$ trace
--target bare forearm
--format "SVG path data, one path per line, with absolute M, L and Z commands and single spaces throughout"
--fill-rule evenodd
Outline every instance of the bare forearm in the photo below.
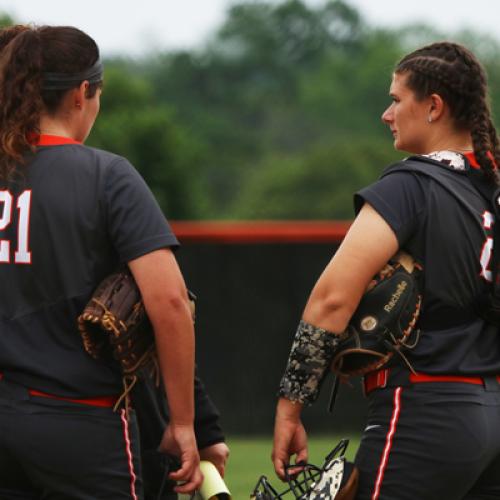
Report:
M 172 300 L 164 310 L 152 321 L 155 332 L 156 342 L 161 372 L 167 394 L 167 398 L 169 402 L 170 420 L 171 424 L 192 424 L 194 420 L 194 400 L 193 396 L 194 388 L 194 331 L 188 303 L 180 300 Z
M 169 404 L 171 425 L 192 425 L 194 420 L 194 328 L 187 291 L 182 275 L 172 252 L 167 249 L 161 249 L 129 262 L 129 266 L 140 289 L 147 314 L 154 328 L 157 349 L 162 377 L 165 385 Z

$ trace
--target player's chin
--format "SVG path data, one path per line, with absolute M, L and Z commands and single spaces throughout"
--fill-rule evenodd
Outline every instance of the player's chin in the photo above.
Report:
M 398 151 L 406 151 L 404 142 L 401 140 L 399 136 L 395 135 L 393 145 L 394 149 Z

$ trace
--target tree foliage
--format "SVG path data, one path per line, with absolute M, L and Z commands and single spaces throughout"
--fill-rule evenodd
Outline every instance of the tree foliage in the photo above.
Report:
M 324 219 L 352 217 L 352 193 L 375 179 L 385 165 L 401 156 L 392 149 L 392 138 L 379 119 L 389 102 L 388 91 L 393 66 L 403 54 L 419 45 L 446 38 L 463 42 L 473 50 L 486 65 L 490 78 L 494 116 L 500 117 L 500 82 L 499 43 L 489 35 L 469 31 L 445 34 L 427 25 L 412 25 L 394 29 L 369 26 L 359 12 L 343 0 L 327 0 L 323 5 L 312 6 L 301 0 L 263 1 L 246 0 L 232 6 L 227 12 L 226 18 L 203 48 L 155 53 L 138 60 L 116 58 L 106 61 L 105 84 L 100 115 L 88 143 L 125 156 L 140 170 L 170 219 L 233 219 L 237 218 Z M 11 18 L 0 16 L 0 23 L 11 24 Z

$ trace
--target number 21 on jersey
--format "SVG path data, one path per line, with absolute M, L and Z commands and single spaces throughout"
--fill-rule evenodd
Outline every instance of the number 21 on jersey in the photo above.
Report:
M 31 264 L 31 252 L 29 249 L 29 227 L 31 200 L 31 190 L 26 190 L 16 197 L 6 190 L 0 190 L 0 263 L 10 263 L 11 259 L 12 245 L 10 240 L 2 238 L 2 234 L 9 226 L 12 222 L 13 214 L 14 210 L 18 209 L 17 228 L 17 247 L 14 253 L 14 262 L 17 264 Z

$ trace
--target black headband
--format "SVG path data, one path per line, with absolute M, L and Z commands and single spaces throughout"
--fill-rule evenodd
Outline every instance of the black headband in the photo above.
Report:
M 66 73 L 43 73 L 43 77 L 42 90 L 64 90 L 73 88 L 82 82 L 86 80 L 91 84 L 102 82 L 103 76 L 103 66 L 99 59 L 93 66 L 82 72 L 74 74 Z

